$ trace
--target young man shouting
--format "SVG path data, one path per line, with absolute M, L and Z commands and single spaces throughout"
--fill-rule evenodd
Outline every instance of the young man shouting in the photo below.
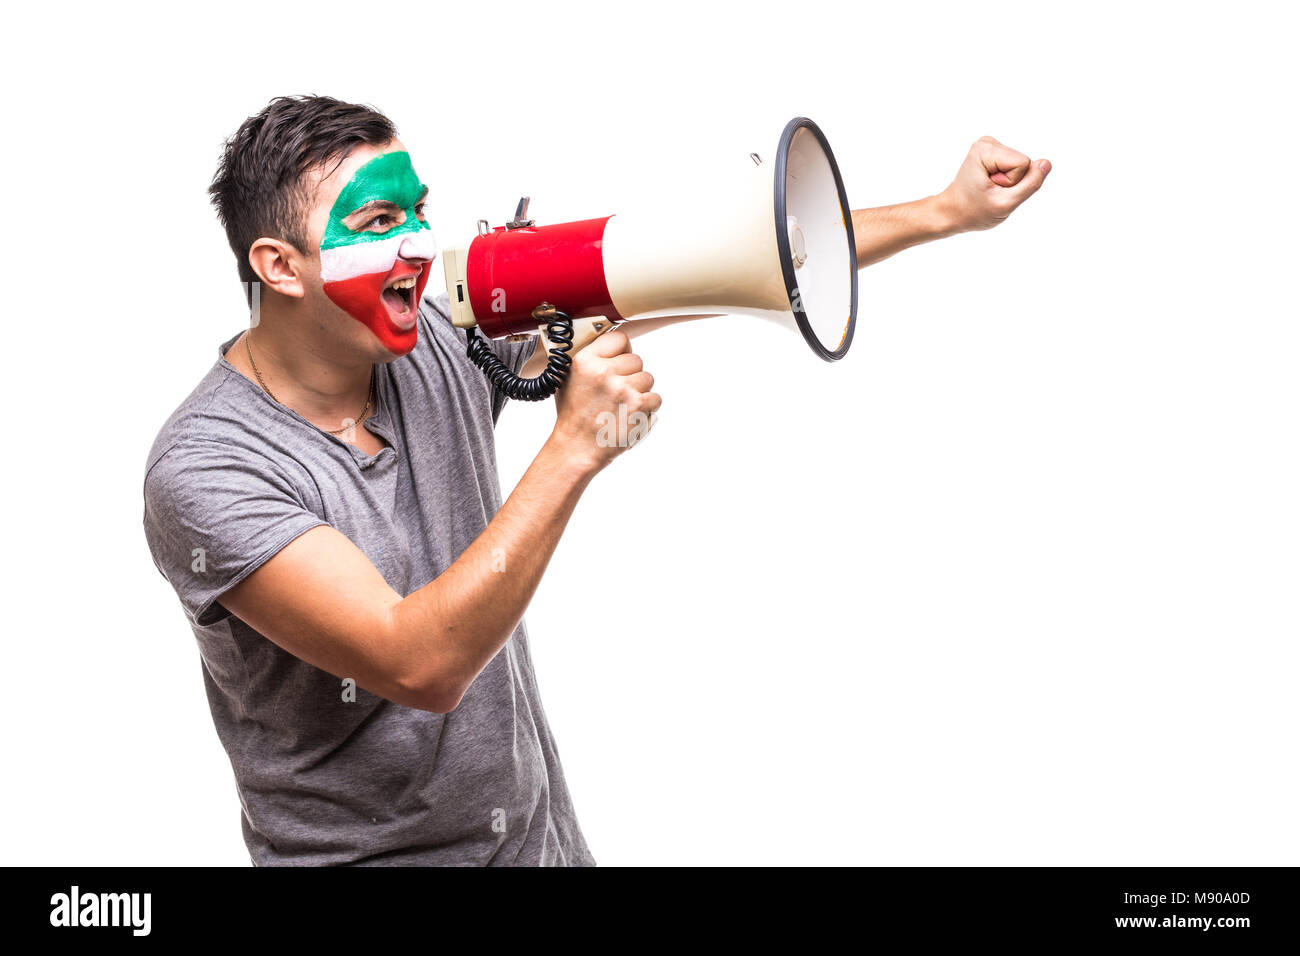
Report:
M 437 252 L 424 212 L 429 193 L 389 119 L 369 108 L 318 96 L 275 99 L 229 139 L 210 193 L 257 308 L 252 327 L 221 345 L 216 364 L 162 427 L 148 459 L 144 490 L 146 535 L 157 566 L 176 590 L 199 644 L 210 710 L 235 772 L 246 844 L 255 865 L 594 864 L 581 832 L 535 682 L 523 614 L 585 486 L 623 449 L 597 440 L 602 413 L 653 413 L 662 403 L 627 334 L 653 326 L 630 322 L 580 351 L 558 396 L 556 425 L 508 500 L 501 502 L 492 429 L 505 400 L 466 356 L 465 334 L 449 322 L 445 296 L 424 297 Z M 996 224 L 1039 187 L 1050 166 L 981 139 L 947 191 L 917 203 L 853 213 L 860 267 L 932 238 Z M 531 341 L 490 345 L 511 370 L 528 374 L 540 364 Z

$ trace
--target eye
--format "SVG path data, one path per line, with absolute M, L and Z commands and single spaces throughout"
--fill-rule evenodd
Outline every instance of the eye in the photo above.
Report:
M 414 210 L 417 217 L 423 220 L 425 216 L 425 210 L 426 202 L 422 201 L 416 205 Z
M 380 230 L 385 230 L 391 226 L 394 218 L 386 214 L 380 214 L 367 222 L 363 229 L 372 230 L 377 228 Z

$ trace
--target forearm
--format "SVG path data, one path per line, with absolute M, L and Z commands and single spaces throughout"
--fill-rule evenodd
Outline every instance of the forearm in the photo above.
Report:
M 543 447 L 505 503 L 485 529 L 451 566 L 434 580 L 394 605 L 390 619 L 395 646 L 405 648 L 407 678 L 414 692 L 428 701 L 431 709 L 443 712 L 454 708 L 469 685 L 506 642 L 527 608 L 571 515 L 595 470 L 573 456 L 554 438 Z
M 858 268 L 863 268 L 885 259 L 905 249 L 930 241 L 950 236 L 960 231 L 955 224 L 956 220 L 949 201 L 943 193 L 920 200 L 877 208 L 854 210 L 852 216 Z

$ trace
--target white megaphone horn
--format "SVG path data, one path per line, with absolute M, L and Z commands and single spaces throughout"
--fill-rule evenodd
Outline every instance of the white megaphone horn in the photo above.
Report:
M 843 358 L 852 343 L 857 307 L 857 265 L 851 213 L 836 161 L 823 133 L 809 118 L 797 117 L 786 125 L 771 164 L 754 154 L 742 158 L 725 181 L 714 183 L 685 216 L 681 209 L 623 213 L 602 218 L 540 226 L 526 218 L 528 199 L 521 200 L 514 221 L 492 229 L 481 219 L 478 234 L 467 244 L 443 250 L 444 265 L 453 324 L 469 330 L 470 356 L 512 398 L 547 398 L 562 383 L 572 351 L 586 343 L 575 341 L 574 322 L 583 326 L 578 337 L 588 340 L 626 319 L 734 313 L 770 319 L 798 330 L 814 353 L 829 362 Z M 493 338 L 538 330 L 540 325 L 553 348 L 546 372 L 531 381 L 515 377 L 471 330 Z

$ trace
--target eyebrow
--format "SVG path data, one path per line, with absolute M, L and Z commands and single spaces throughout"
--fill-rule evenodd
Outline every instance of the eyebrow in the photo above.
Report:
M 399 205 L 388 200 L 376 199 L 365 203 L 348 214 L 344 219 L 351 219 L 373 213 L 384 211 L 402 210 Z M 424 185 L 413 205 L 418 205 L 426 200 L 429 193 L 429 187 Z
M 345 218 L 349 219 L 370 212 L 377 212 L 383 210 L 400 210 L 400 207 L 391 201 L 383 200 L 371 200 L 349 213 Z

